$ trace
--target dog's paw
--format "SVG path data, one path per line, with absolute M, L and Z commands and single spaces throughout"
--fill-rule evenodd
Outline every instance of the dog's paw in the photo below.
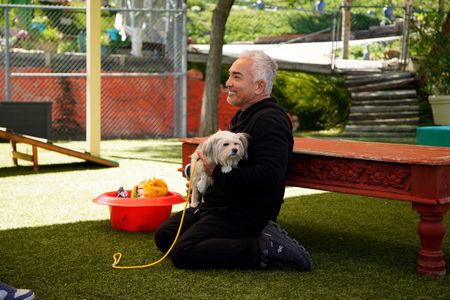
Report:
M 222 166 L 221 169 L 222 173 L 229 173 L 232 169 L 232 167 L 230 166 Z

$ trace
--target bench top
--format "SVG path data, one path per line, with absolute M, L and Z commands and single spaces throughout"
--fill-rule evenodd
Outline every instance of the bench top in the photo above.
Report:
M 294 153 L 314 155 L 322 155 L 326 156 L 348 158 L 377 161 L 426 165 L 450 165 L 450 147 L 425 146 L 402 144 L 395 144 L 372 142 L 365 142 L 359 141 L 310 138 L 294 138 Z
M 390 162 L 410 164 L 429 165 L 450 165 L 450 147 L 425 146 L 419 145 L 396 144 L 373 142 L 367 142 L 339 139 L 305 138 L 294 138 L 294 147 L 293 152 L 298 154 L 319 155 L 332 157 L 347 158 L 376 161 Z M 185 143 L 197 145 L 206 139 L 206 137 L 183 138 L 181 142 Z

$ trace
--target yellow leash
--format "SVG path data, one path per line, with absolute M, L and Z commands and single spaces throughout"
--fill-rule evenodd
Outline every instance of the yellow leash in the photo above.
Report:
M 155 265 L 161 262 L 168 256 L 175 244 L 178 239 L 179 235 L 181 231 L 182 225 L 184 221 L 186 211 L 189 201 L 191 191 L 192 187 L 192 180 L 195 170 L 196 162 L 192 167 L 191 175 L 190 176 L 187 194 L 185 205 L 182 214 L 179 227 L 176 235 L 174 240 L 172 244 L 166 253 L 158 260 L 151 263 L 145 265 L 131 266 L 118 266 L 119 263 L 122 257 L 122 253 L 118 252 L 113 255 L 114 263 L 113 261 L 112 267 L 116 269 L 137 269 L 150 267 Z

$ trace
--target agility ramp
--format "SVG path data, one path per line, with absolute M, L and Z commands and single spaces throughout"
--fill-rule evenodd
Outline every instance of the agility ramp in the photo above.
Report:
M 78 151 L 55 145 L 51 142 L 45 139 L 27 135 L 16 133 L 3 127 L 0 127 L 0 138 L 3 139 L 9 140 L 12 148 L 11 154 L 14 165 L 17 166 L 19 159 L 29 161 L 33 163 L 34 169 L 37 173 L 39 169 L 38 158 L 38 148 L 41 148 L 86 160 L 87 161 L 109 167 L 118 167 L 119 163 L 89 154 L 91 153 Z M 32 154 L 27 154 L 17 151 L 16 143 L 24 143 L 32 146 Z

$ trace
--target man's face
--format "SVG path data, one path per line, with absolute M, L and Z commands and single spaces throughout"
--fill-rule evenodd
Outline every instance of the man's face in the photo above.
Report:
M 264 97 L 263 92 L 261 88 L 262 82 L 254 82 L 252 70 L 253 60 L 246 58 L 240 58 L 233 63 L 229 70 L 229 77 L 226 83 L 228 90 L 227 102 L 244 110 L 257 101 Z

